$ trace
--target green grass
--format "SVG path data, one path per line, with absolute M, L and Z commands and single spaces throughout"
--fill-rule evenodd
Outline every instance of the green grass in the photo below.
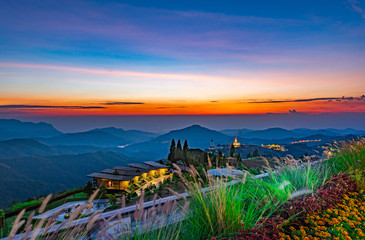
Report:
M 62 205 L 69 202 L 80 201 L 88 200 L 88 197 L 86 193 L 82 192 L 80 192 L 65 198 L 51 203 L 47 205 L 45 211 L 47 211 L 53 209 Z
M 31 200 L 33 201 L 29 201 L 15 204 L 16 205 L 13 205 L 7 209 L 6 210 L 5 212 L 9 212 L 17 210 L 23 209 L 27 207 L 28 207 L 42 203 L 42 201 L 38 200 Z
M 255 179 L 250 173 L 241 177 L 236 185 L 229 185 L 230 179 L 202 176 L 203 170 L 198 172 L 193 167 L 191 176 L 182 175 L 179 181 L 183 183 L 191 197 L 181 202 L 190 204 L 186 211 L 185 220 L 176 222 L 157 221 L 150 224 L 142 219 L 145 214 L 151 214 L 146 219 L 151 219 L 157 213 L 167 216 L 174 213 L 173 207 L 176 203 L 169 203 L 161 208 L 153 208 L 145 212 L 137 212 L 137 228 L 130 231 L 130 236 L 122 236 L 118 239 L 152 239 L 179 239 L 186 240 L 191 239 L 232 238 L 244 225 L 244 229 L 260 228 L 262 221 L 280 211 L 280 207 L 296 194 L 302 190 L 313 192 L 320 188 L 330 175 L 342 172 L 347 172 L 365 186 L 365 178 L 363 174 L 365 159 L 365 139 L 339 144 L 333 146 L 332 156 L 329 160 L 315 164 L 306 163 L 302 164 L 291 158 L 285 159 L 286 164 L 279 166 L 276 170 L 270 169 L 267 159 L 261 159 L 267 163 L 269 176 L 261 179 Z M 49 208 L 51 208 L 69 201 L 83 200 L 87 198 L 86 194 L 80 193 L 62 200 Z M 66 232 L 67 236 L 84 235 L 83 229 L 78 232 Z M 209 187 L 213 190 L 202 193 L 201 188 Z M 143 197 L 137 205 L 142 205 Z M 166 186 L 171 185 L 166 182 Z

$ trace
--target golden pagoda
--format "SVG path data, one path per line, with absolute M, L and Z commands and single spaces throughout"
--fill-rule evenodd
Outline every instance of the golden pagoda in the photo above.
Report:
M 232 144 L 235 148 L 242 146 L 240 145 L 242 144 L 238 142 L 237 138 L 237 136 Z

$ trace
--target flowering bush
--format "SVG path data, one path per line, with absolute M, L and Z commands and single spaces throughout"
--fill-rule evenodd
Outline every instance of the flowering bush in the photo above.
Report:
M 307 239 L 305 240 L 314 239 L 332 239 L 337 240 L 344 239 L 348 240 L 353 239 L 364 239 L 365 225 L 365 193 L 362 189 L 360 192 L 352 192 L 347 195 L 334 207 L 327 209 L 320 214 L 307 215 L 304 226 L 295 227 L 291 226 L 289 234 L 282 234 L 282 239 Z
M 261 220 L 258 224 L 258 228 L 254 229 L 242 230 L 236 235 L 235 239 L 250 239 L 254 240 L 263 239 L 280 239 L 283 235 L 282 231 L 286 231 L 286 229 L 289 225 L 289 218 L 291 227 L 289 227 L 288 231 L 295 226 L 299 226 L 304 225 L 307 216 L 323 212 L 334 207 L 341 202 L 348 192 L 354 192 L 357 188 L 356 181 L 346 174 L 339 174 L 330 177 L 320 190 L 319 188 L 314 195 L 309 195 L 302 198 L 291 200 L 283 205 L 282 210 L 277 212 L 277 214 L 272 214 L 276 217 Z M 290 219 L 294 217 L 294 219 Z

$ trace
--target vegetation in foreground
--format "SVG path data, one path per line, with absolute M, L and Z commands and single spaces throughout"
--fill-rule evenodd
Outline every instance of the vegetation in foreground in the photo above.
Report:
M 135 212 L 134 221 L 137 227 L 131 228 L 130 224 L 122 223 L 126 219 L 118 214 L 102 223 L 95 223 L 100 213 L 95 213 L 88 217 L 88 223 L 60 233 L 61 238 L 75 239 L 83 237 L 92 229 L 98 228 L 98 237 L 102 239 L 200 239 L 224 238 L 233 239 L 256 239 L 305 238 L 301 230 L 305 230 L 308 239 L 331 239 L 328 234 L 339 239 L 357 238 L 354 234 L 360 236 L 363 231 L 363 219 L 364 213 L 363 202 L 364 176 L 365 138 L 358 141 L 339 143 L 329 147 L 330 159 L 315 165 L 296 161 L 288 157 L 287 163 L 276 169 L 268 169 L 269 176 L 260 180 L 247 173 L 237 179 L 225 178 L 215 179 L 205 174 L 201 174 L 192 167 L 191 179 L 182 176 L 181 180 L 190 194 L 190 198 L 171 202 L 147 211 L 143 210 Z M 46 235 L 40 236 L 40 229 L 44 226 L 48 229 L 56 224 L 52 218 L 47 221 L 41 220 L 33 226 L 31 222 L 32 214 L 27 221 L 19 219 L 14 226 L 9 239 L 24 225 L 23 232 L 30 234 L 30 229 L 34 230 L 31 234 L 36 238 L 49 239 L 53 235 Z M 355 230 L 351 231 L 345 227 L 336 229 L 337 221 L 345 221 L 350 220 L 345 224 L 354 224 Z M 350 213 L 349 217 L 338 219 L 337 213 L 344 209 Z M 322 224 L 321 218 L 329 216 L 331 220 L 325 224 L 335 223 L 330 227 Z M 73 221 L 80 221 L 76 213 L 65 223 L 65 227 Z M 211 187 L 211 191 L 199 192 L 203 187 Z M 343 230 L 340 235 L 334 235 L 336 230 Z M 352 213 L 356 203 L 358 212 Z M 80 212 L 88 206 L 80 206 Z M 120 223 L 123 227 L 115 228 Z M 143 203 L 142 197 L 139 204 Z M 236 180 L 236 184 L 231 183 Z

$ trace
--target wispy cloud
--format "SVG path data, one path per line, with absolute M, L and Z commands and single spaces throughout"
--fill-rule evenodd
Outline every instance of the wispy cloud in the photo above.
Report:
M 146 103 L 142 102 L 120 102 L 116 101 L 118 102 L 109 102 L 99 103 L 102 105 L 142 105 Z
M 35 64 L 21 63 L 4 62 L 0 62 L 0 67 L 15 68 L 20 68 L 41 69 L 48 70 L 65 71 L 80 72 L 88 74 L 95 74 L 107 76 L 109 75 L 114 76 L 119 76 L 135 78 L 155 79 L 164 80 L 192 81 L 197 81 L 195 80 L 212 82 L 213 81 L 218 82 L 227 82 L 225 81 L 233 82 L 250 82 L 250 79 L 245 80 L 245 79 L 217 76 L 210 75 L 192 74 L 165 73 L 149 72 L 132 71 L 118 70 L 102 69 L 94 68 L 85 68 L 54 65 Z
M 287 103 L 304 102 L 323 101 L 327 101 L 331 102 L 335 100 L 336 101 L 344 101 L 346 100 L 351 101 L 356 100 L 365 101 L 365 96 L 363 95 L 360 97 L 341 97 L 317 98 L 299 99 L 281 100 L 274 100 L 256 101 L 250 101 L 246 103 Z
M 0 109 L 103 109 L 106 107 L 98 106 L 69 106 L 45 105 L 0 105 Z
M 352 8 L 357 12 L 364 18 L 365 18 L 365 10 L 357 5 L 360 3 L 356 0 L 347 0 L 347 1 Z

